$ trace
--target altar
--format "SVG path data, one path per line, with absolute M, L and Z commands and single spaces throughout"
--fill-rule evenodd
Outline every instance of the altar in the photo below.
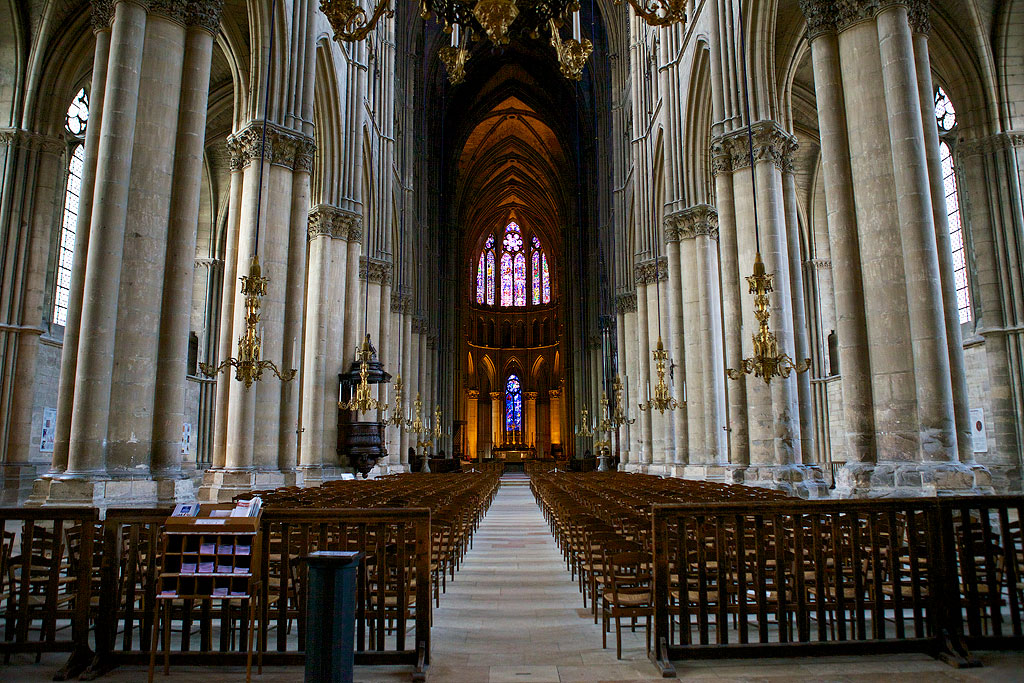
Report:
M 536 459 L 536 449 L 532 447 L 528 447 L 521 445 L 510 445 L 492 449 L 492 457 L 497 460 L 502 460 L 508 462 L 523 462 L 521 461 Z

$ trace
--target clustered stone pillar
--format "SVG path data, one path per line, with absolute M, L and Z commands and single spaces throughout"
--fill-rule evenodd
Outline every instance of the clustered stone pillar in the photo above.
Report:
M 467 438 L 467 451 L 466 456 L 471 460 L 478 460 L 478 453 L 479 409 L 480 394 L 479 390 L 473 389 L 466 389 Z
M 98 139 L 86 147 L 90 194 L 83 197 L 82 223 L 73 275 L 61 394 L 54 462 L 51 474 L 37 483 L 32 500 L 37 503 L 126 504 L 191 498 L 191 482 L 181 476 L 180 451 L 191 287 L 213 35 L 218 28 L 222 2 L 207 0 L 185 2 L 119 0 L 94 4 L 99 25 L 113 13 L 109 38 L 104 28 L 98 31 L 94 78 L 104 79 L 99 100 L 93 99 L 91 127 Z
M 492 449 L 500 447 L 503 443 L 503 396 L 501 392 L 490 392 L 491 404 L 490 403 L 491 417 L 491 441 Z
M 958 447 L 957 412 L 963 423 L 962 353 L 951 318 L 944 311 L 956 312 L 955 292 L 949 289 L 951 262 L 937 251 L 948 248 L 948 229 L 934 203 L 940 201 L 937 163 L 929 166 L 928 154 L 936 155 L 938 144 L 923 121 L 929 117 L 930 81 L 926 45 L 913 35 L 926 33 L 927 0 L 800 0 L 808 21 L 822 135 L 822 156 L 830 223 L 830 243 L 834 266 L 849 461 L 836 478 L 838 495 L 929 494 L 986 489 L 990 482 L 986 471 L 959 462 L 968 449 Z M 851 273 L 871 273 L 858 283 Z
M 678 368 L 674 396 L 679 401 L 685 400 L 686 419 L 677 435 L 677 440 L 686 442 L 689 458 L 682 473 L 691 478 L 718 480 L 724 479 L 727 453 L 725 425 L 726 403 L 718 261 L 718 218 L 714 207 L 702 204 L 687 208 L 666 217 L 666 235 L 669 242 L 670 264 L 674 252 L 680 263 L 681 290 L 673 295 L 679 297 L 679 326 L 688 332 L 680 342 L 685 362 Z
M 721 238 L 723 301 L 725 309 L 725 361 L 729 368 L 738 368 L 742 359 L 753 355 L 751 334 L 757 329 L 752 295 L 743 278 L 753 272 L 757 232 L 760 236 L 760 252 L 768 272 L 774 273 L 775 285 L 771 298 L 771 326 L 781 352 L 796 360 L 796 323 L 790 269 L 800 267 L 792 264 L 787 224 L 783 175 L 796 148 L 795 139 L 770 120 L 753 124 L 750 134 L 745 127 L 715 138 L 712 144 L 713 164 L 718 190 L 718 221 Z M 823 474 L 817 466 L 804 460 L 802 442 L 813 425 L 801 423 L 800 395 L 796 373 L 773 379 L 770 385 L 752 376 L 729 381 L 730 475 L 731 480 L 780 488 L 805 498 L 826 495 Z M 752 168 L 749 138 L 752 134 L 754 164 Z M 757 204 L 757 227 L 754 218 L 754 200 Z M 756 182 L 757 196 L 752 191 Z
M 239 211 L 228 218 L 238 220 L 237 227 L 228 226 L 229 237 L 237 236 L 234 249 L 229 248 L 226 260 L 219 359 L 237 356 L 235 341 L 245 333 L 244 298 L 239 291 L 237 278 L 248 272 L 250 260 L 258 248 L 263 276 L 270 280 L 261 307 L 262 339 L 261 358 L 274 362 L 281 369 L 291 369 L 303 364 L 299 354 L 301 329 L 307 304 L 303 286 L 309 230 L 308 188 L 314 141 L 304 133 L 269 123 L 266 127 L 265 167 L 263 173 L 262 204 L 257 205 L 264 123 L 255 120 L 229 138 L 228 147 L 240 190 Z M 234 378 L 234 372 L 218 375 L 218 416 L 214 438 L 216 454 L 223 453 L 223 461 L 215 457 L 214 466 L 205 473 L 200 496 L 203 500 L 230 500 L 237 492 L 295 484 L 298 446 L 298 398 L 296 385 L 281 381 L 265 370 L 263 380 L 248 387 Z
M 303 400 L 302 405 L 299 469 L 301 484 L 308 486 L 324 480 L 339 477 L 338 467 L 348 464 L 339 462 L 337 453 L 338 427 L 339 374 L 348 369 L 345 362 L 343 344 L 347 295 L 348 240 L 359 233 L 361 217 L 357 214 L 330 205 L 318 205 L 309 211 L 307 236 L 309 251 L 305 309 L 306 323 L 301 379 Z
M 625 415 L 635 417 L 635 397 L 640 396 L 637 390 L 637 379 L 638 378 L 636 344 L 631 341 L 636 339 L 637 296 L 634 292 L 619 295 L 616 299 L 617 315 L 617 329 L 620 376 L 623 386 L 622 400 L 624 404 L 620 407 Z M 635 424 L 623 424 L 619 428 L 620 468 L 636 464 L 638 456 L 637 436 L 640 428 Z

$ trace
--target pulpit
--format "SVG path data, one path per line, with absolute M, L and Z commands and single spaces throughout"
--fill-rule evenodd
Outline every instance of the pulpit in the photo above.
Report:
M 385 427 L 377 410 L 362 413 L 339 409 L 337 451 L 342 462 L 347 458 L 349 464 L 365 478 L 375 465 L 388 456 L 385 439 Z M 342 402 L 348 402 L 355 392 L 355 388 L 361 382 L 361 361 L 357 359 L 352 363 L 348 372 L 339 374 L 340 396 Z M 371 344 L 368 366 L 367 383 L 372 384 L 390 383 L 391 375 L 384 371 L 375 351 Z

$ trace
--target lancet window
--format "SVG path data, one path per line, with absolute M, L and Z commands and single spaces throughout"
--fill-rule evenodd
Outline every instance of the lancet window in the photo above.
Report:
M 956 113 L 952 103 L 945 91 L 940 86 L 935 92 L 935 112 L 940 138 L 940 156 L 947 212 L 959 317 L 961 324 L 969 322 L 973 319 L 966 247 L 960 208 L 960 196 L 954 156 L 949 140 L 953 139 L 957 122 Z
M 84 166 L 84 146 L 83 141 L 88 120 L 89 110 L 88 94 L 82 88 L 73 100 L 66 114 L 65 125 L 66 131 L 76 139 L 70 151 L 57 259 L 56 284 L 54 291 L 54 303 L 52 321 L 56 324 L 64 326 L 67 322 L 72 264 L 75 247 L 81 188 Z
M 498 250 L 495 235 L 489 235 L 476 260 L 475 299 L 477 304 L 492 306 L 497 303 L 503 307 L 525 307 L 528 303 L 535 305 L 551 303 L 550 274 L 547 255 L 538 237 L 532 234 L 527 241 L 524 237 L 523 229 L 513 220 L 506 225 Z

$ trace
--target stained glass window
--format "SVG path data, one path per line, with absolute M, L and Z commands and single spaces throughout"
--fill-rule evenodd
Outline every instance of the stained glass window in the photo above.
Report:
M 947 212 L 959 317 L 961 324 L 971 321 L 973 316 L 968 278 L 967 255 L 964 238 L 955 164 L 951 147 L 944 139 L 940 144 L 940 155 Z M 935 114 L 940 135 L 951 132 L 956 125 L 956 115 L 954 106 L 941 86 L 935 93 Z
M 513 374 L 509 376 L 506 387 L 506 430 L 522 430 L 522 398 L 520 381 L 517 375 Z
M 551 302 L 551 293 L 549 271 L 548 262 L 545 254 L 542 253 L 541 259 L 542 263 L 541 267 L 542 275 L 542 301 L 546 304 Z
M 532 302 L 535 306 L 541 303 L 541 253 L 536 247 L 532 253 L 531 263 L 532 277 Z M 533 239 L 536 243 L 536 238 Z
M 53 322 L 62 326 L 67 324 L 68 304 L 70 289 L 72 264 L 75 245 L 82 179 L 84 168 L 84 145 L 80 143 L 74 147 L 69 163 L 65 191 L 64 207 L 58 247 L 58 256 L 56 284 L 54 294 Z M 87 93 L 82 88 L 72 102 L 66 114 L 65 125 L 68 132 L 77 137 L 84 136 L 89 114 Z
M 501 269 L 500 274 L 501 278 L 501 306 L 511 306 L 513 301 L 512 272 L 512 257 L 510 253 L 504 252 L 501 258 Z
M 481 253 L 479 260 L 477 272 L 476 291 L 476 300 L 478 304 L 483 304 L 485 295 L 485 276 L 486 272 L 485 261 L 485 257 L 483 253 Z
M 526 270 L 526 259 L 524 253 L 518 253 L 514 258 L 514 305 L 519 306 L 526 306 L 526 285 L 527 281 Z
M 493 251 L 488 251 L 486 255 L 486 301 L 487 305 L 494 305 L 495 301 L 495 259 Z

